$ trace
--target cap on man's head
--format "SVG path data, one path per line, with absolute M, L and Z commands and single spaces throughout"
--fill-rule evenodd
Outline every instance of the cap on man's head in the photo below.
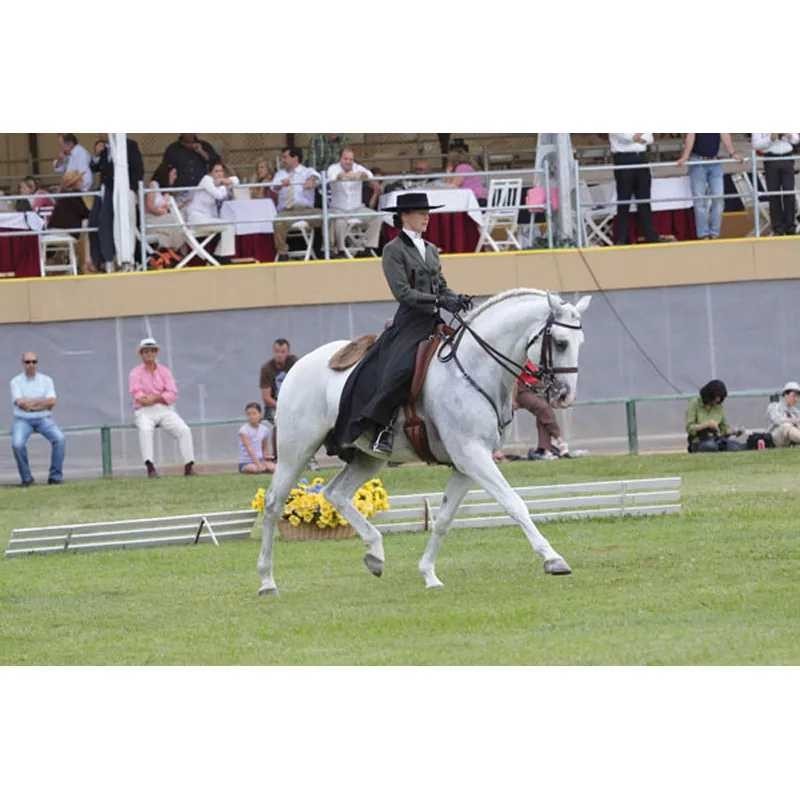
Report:
M 145 348 L 152 348 L 159 349 L 159 345 L 155 339 L 151 337 L 146 337 L 141 340 L 139 344 L 139 353 Z
M 782 394 L 785 394 L 789 392 L 795 392 L 800 394 L 800 384 L 794 381 L 788 381 L 784 386 L 782 390 Z

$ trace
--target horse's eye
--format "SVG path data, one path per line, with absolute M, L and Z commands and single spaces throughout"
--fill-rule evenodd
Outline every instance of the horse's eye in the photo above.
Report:
M 565 340 L 555 340 L 555 346 L 558 352 L 564 352 L 568 346 L 568 342 Z

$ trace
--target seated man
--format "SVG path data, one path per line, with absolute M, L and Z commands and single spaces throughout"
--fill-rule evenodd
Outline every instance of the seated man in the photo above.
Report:
M 132 369 L 129 375 L 129 392 L 133 400 L 135 424 L 139 431 L 140 446 L 148 478 L 158 478 L 158 473 L 153 462 L 154 429 L 159 425 L 177 440 L 184 463 L 184 476 L 195 476 L 192 435 L 188 426 L 176 412 L 173 406 L 179 393 L 170 368 L 157 363 L 158 343 L 151 336 L 141 340 L 138 351 L 143 363 Z
M 745 449 L 745 445 L 729 437 L 740 435 L 741 431 L 732 431 L 726 420 L 723 405 L 728 391 L 723 381 L 711 380 L 699 390 L 699 396 L 690 401 L 686 414 L 686 430 L 689 442 L 689 453 L 704 452 L 733 451 Z
M 65 449 L 65 437 L 52 418 L 52 410 L 56 403 L 56 394 L 53 381 L 49 376 L 37 372 L 38 356 L 32 352 L 25 352 L 22 357 L 24 371 L 13 378 L 10 383 L 14 418 L 12 429 L 12 448 L 20 476 L 22 486 L 27 487 L 34 483 L 29 464 L 27 450 L 27 442 L 33 432 L 38 432 L 52 444 L 51 460 L 48 484 L 60 484 L 64 481 L 62 471 Z
M 282 168 L 276 174 L 271 186 L 278 191 L 277 215 L 273 227 L 274 242 L 278 260 L 288 260 L 288 248 L 287 237 L 289 229 L 297 220 L 282 222 L 280 217 L 300 217 L 313 227 L 321 227 L 321 218 L 319 210 L 315 208 L 315 189 L 321 180 L 318 172 L 302 164 L 302 149 L 291 147 L 283 150 L 280 156 Z
M 330 185 L 331 201 L 330 210 L 332 214 L 351 213 L 357 215 L 361 213 L 369 213 L 370 209 L 363 203 L 363 181 L 373 179 L 373 173 L 365 167 L 355 162 L 353 149 L 344 148 L 337 163 L 331 164 L 327 171 L 327 177 Z M 358 217 L 367 227 L 366 247 L 373 250 L 378 247 L 379 236 L 382 223 L 382 215 Z M 339 217 L 331 222 L 333 250 L 343 255 L 345 248 L 344 239 L 348 224 L 346 217 Z
M 800 444 L 800 411 L 797 407 L 797 401 L 800 394 L 800 384 L 791 380 L 784 385 L 779 402 L 770 403 L 767 409 L 767 414 L 770 425 L 769 431 L 776 447 L 782 447 Z
M 271 429 L 262 422 L 261 407 L 257 402 L 251 402 L 246 405 L 245 410 L 248 421 L 238 430 L 239 446 L 239 463 L 238 468 L 240 473 L 253 474 L 273 473 L 275 469 L 275 464 L 270 451 Z

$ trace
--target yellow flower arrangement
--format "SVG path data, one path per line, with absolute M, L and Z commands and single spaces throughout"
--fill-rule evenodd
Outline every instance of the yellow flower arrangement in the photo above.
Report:
M 327 500 L 321 492 L 325 482 L 324 478 L 316 477 L 309 483 L 303 479 L 297 487 L 292 489 L 284 506 L 282 517 L 295 527 L 304 524 L 313 524 L 320 528 L 332 528 L 340 526 L 347 526 L 347 522 Z M 372 479 L 360 487 L 353 496 L 353 504 L 360 513 L 368 518 L 381 511 L 389 509 L 388 494 L 380 479 Z M 251 508 L 264 512 L 265 489 L 258 490 L 251 503 Z

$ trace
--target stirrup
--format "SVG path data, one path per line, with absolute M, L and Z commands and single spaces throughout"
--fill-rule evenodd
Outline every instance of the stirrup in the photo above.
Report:
M 393 448 L 393 425 L 391 424 L 383 428 L 378 431 L 373 441 L 372 450 L 374 452 L 391 455 Z

